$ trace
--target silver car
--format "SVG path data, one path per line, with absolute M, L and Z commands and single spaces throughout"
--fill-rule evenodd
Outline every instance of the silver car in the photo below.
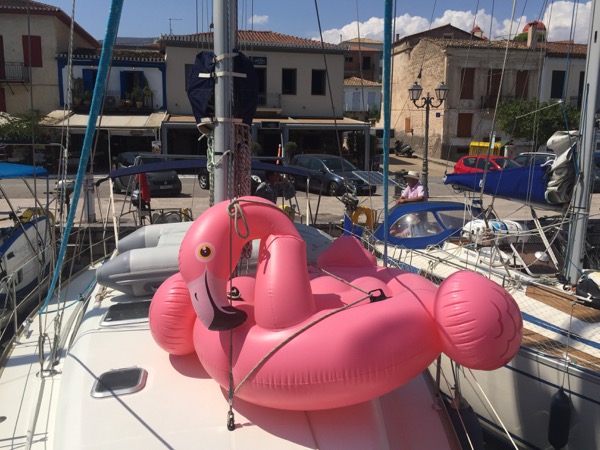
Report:
M 348 191 L 353 194 L 358 195 L 367 195 L 375 193 L 377 186 L 370 186 L 362 179 L 356 176 L 353 172 L 360 170 L 345 159 L 338 156 L 326 154 L 300 154 L 293 157 L 290 163 L 290 167 L 298 167 L 307 171 L 310 175 L 310 187 L 332 196 L 341 195 Z M 301 177 L 295 177 L 295 186 L 298 188 L 305 188 L 307 184 L 307 178 Z
M 150 191 L 150 195 L 154 197 L 165 196 L 177 196 L 181 194 L 182 188 L 182 184 L 176 171 L 172 170 L 162 170 L 160 171 L 146 172 L 146 177 Z M 118 155 L 114 162 L 114 169 L 120 169 L 132 166 L 136 164 L 151 164 L 167 162 L 167 158 L 162 158 L 154 154 L 146 154 L 138 152 L 125 152 Z M 127 192 L 131 193 L 135 190 L 139 188 L 136 177 L 132 175 L 128 175 L 115 178 L 113 184 L 113 192 L 118 193 Z

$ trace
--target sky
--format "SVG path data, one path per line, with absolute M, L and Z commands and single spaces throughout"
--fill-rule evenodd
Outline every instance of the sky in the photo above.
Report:
M 484 31 L 484 35 L 493 39 L 512 37 L 521 32 L 526 23 L 535 20 L 541 20 L 547 26 L 549 40 L 573 40 L 579 43 L 587 43 L 588 25 L 591 1 L 510 0 L 426 0 L 410 1 L 394 0 L 395 33 L 401 37 L 450 23 L 456 27 L 469 31 L 476 25 Z M 238 29 L 267 30 L 315 40 L 322 34 L 324 41 L 334 43 L 360 36 L 383 41 L 384 0 L 238 0 Z M 119 30 L 119 37 L 157 37 L 161 34 L 189 34 L 209 31 L 212 11 L 212 0 L 125 0 Z M 59 7 L 71 17 L 75 2 L 75 20 L 95 38 L 103 40 L 111 0 L 48 0 L 44 2 Z

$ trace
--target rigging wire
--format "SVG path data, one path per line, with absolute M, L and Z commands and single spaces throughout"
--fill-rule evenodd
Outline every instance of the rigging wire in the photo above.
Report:
M 501 89 L 507 62 L 508 60 L 508 52 L 511 40 L 507 40 L 506 44 L 502 69 L 500 76 L 498 92 L 497 91 L 496 106 L 500 103 L 502 89 Z M 487 167 L 490 163 L 486 163 L 486 167 L 483 173 L 479 200 L 483 202 L 484 187 L 485 185 L 487 173 Z M 511 15 L 511 23 L 509 31 L 509 36 L 512 35 L 512 30 L 516 6 L 516 0 L 513 0 L 513 3 Z M 490 158 L 491 150 L 494 144 L 494 139 L 490 139 L 490 143 L 486 155 L 486 161 L 489 162 Z M 497 115 L 497 108 L 496 110 L 491 123 L 492 137 L 494 132 Z M 494 199 L 492 196 L 491 208 L 493 207 Z
M 325 46 L 323 36 L 323 32 L 321 24 L 318 4 L 318 0 L 314 0 L 315 11 L 319 32 L 320 45 L 325 69 L 325 75 L 333 118 L 336 141 L 337 144 L 338 156 L 343 157 L 341 144 L 340 140 L 337 116 L 335 109 L 335 104 L 333 99 L 333 95 L 327 62 L 327 58 L 325 54 Z M 342 166 L 342 175 L 344 179 L 344 189 L 349 192 L 347 178 L 343 164 Z

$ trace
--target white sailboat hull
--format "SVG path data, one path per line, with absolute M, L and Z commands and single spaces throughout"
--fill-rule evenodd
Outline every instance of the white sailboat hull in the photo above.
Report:
M 574 369 L 565 373 L 565 365 L 523 347 L 511 362 L 499 370 L 493 372 L 471 371 L 460 371 L 460 380 L 461 392 L 479 416 L 481 424 L 491 432 L 506 440 L 506 434 L 503 425 L 517 444 L 526 448 L 554 448 L 549 444 L 548 436 L 552 398 L 561 386 L 565 386 L 565 392 L 572 401 L 571 424 L 565 423 L 562 431 L 568 434 L 568 444 L 564 449 L 575 449 L 598 448 L 600 437 L 596 424 L 600 422 L 600 379 L 597 375 Z M 444 356 L 442 366 L 445 373 L 451 373 L 450 361 Z M 435 367 L 429 368 L 434 373 Z M 447 395 L 452 393 L 446 390 Z
M 527 285 L 534 281 L 522 273 L 511 282 L 503 266 L 477 257 L 474 252 L 446 242 L 443 247 L 424 250 L 403 250 L 392 247 L 387 249 L 390 259 L 402 262 L 426 276 L 442 280 L 460 269 L 469 269 L 483 274 L 507 289 L 517 302 L 523 314 L 525 336 L 532 336 L 543 345 L 556 344 L 568 345 L 570 354 L 559 354 L 554 357 L 535 350 L 524 342 L 515 358 L 501 369 L 490 372 L 460 370 L 459 382 L 461 393 L 467 400 L 480 418 L 483 426 L 507 440 L 503 425 L 518 445 L 528 448 L 552 448 L 548 440 L 548 432 L 552 397 L 562 385 L 572 402 L 570 426 L 565 426 L 569 433 L 567 449 L 578 449 L 597 448 L 600 444 L 600 430 L 596 425 L 600 419 L 600 377 L 598 371 L 589 370 L 582 366 L 583 359 L 600 362 L 600 323 L 584 321 L 528 296 L 526 292 Z M 454 395 L 451 362 L 444 356 L 442 366 L 447 382 L 441 385 L 446 395 Z M 433 375 L 437 369 L 435 364 L 429 368 Z

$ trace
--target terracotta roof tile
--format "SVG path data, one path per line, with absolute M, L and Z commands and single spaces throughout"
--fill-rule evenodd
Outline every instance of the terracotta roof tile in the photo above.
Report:
M 350 77 L 345 79 L 344 80 L 344 86 L 353 86 L 376 87 L 380 87 L 383 85 L 380 83 L 365 79 L 362 79 L 358 77 Z
M 577 44 L 571 43 L 567 41 L 556 41 L 554 42 L 548 42 L 544 44 L 540 44 L 540 46 L 544 47 L 548 56 L 562 57 L 566 57 L 568 55 L 575 58 L 587 58 L 587 44 Z
M 383 44 L 383 42 L 382 41 L 366 38 L 353 38 L 345 41 L 342 43 L 355 44 L 353 43 L 359 44 L 357 43 L 368 44 Z
M 144 49 L 134 48 L 119 48 L 117 47 L 113 49 L 113 60 L 118 61 L 131 61 L 164 62 L 165 57 L 159 50 L 152 48 Z M 101 54 L 101 48 L 95 49 L 80 48 L 74 50 L 73 57 L 75 60 L 80 59 L 99 59 Z M 61 57 L 66 57 L 66 54 L 62 54 Z
M 507 41 L 493 40 L 469 39 L 443 39 L 425 38 L 421 40 L 428 40 L 444 48 L 476 48 L 505 49 L 507 45 Z M 509 41 L 507 46 L 511 49 L 520 50 L 531 50 L 530 48 L 520 43 Z
M 238 44 L 241 49 L 248 46 L 268 47 L 293 48 L 321 49 L 321 42 L 319 41 L 268 31 L 238 30 Z M 183 44 L 190 43 L 194 44 L 201 43 L 212 43 L 213 39 L 213 33 L 198 33 L 200 34 L 180 35 L 161 35 L 158 42 L 163 43 L 179 43 Z M 326 50 L 344 50 L 344 48 L 334 44 L 324 43 L 323 45 Z
M 357 51 L 364 52 L 380 52 L 383 50 L 379 49 L 373 48 L 356 45 L 350 45 L 345 48 L 349 51 L 354 51 L 359 52 Z
M 30 10 L 47 11 L 59 11 L 60 9 L 58 7 L 38 2 L 26 0 L 0 0 L 0 9 L 21 9 L 25 10 L 28 5 Z
M 570 56 L 576 58 L 586 58 L 587 52 L 587 44 L 576 44 L 563 41 L 554 41 L 545 43 L 538 43 L 535 51 L 545 51 L 547 56 L 562 57 Z M 507 41 L 503 40 L 468 40 L 446 39 L 439 39 L 425 38 L 421 40 L 428 40 L 444 48 L 475 48 L 480 49 L 484 48 L 495 49 L 505 49 L 507 45 Z M 513 50 L 532 51 L 532 49 L 523 42 L 508 41 L 509 49 Z

